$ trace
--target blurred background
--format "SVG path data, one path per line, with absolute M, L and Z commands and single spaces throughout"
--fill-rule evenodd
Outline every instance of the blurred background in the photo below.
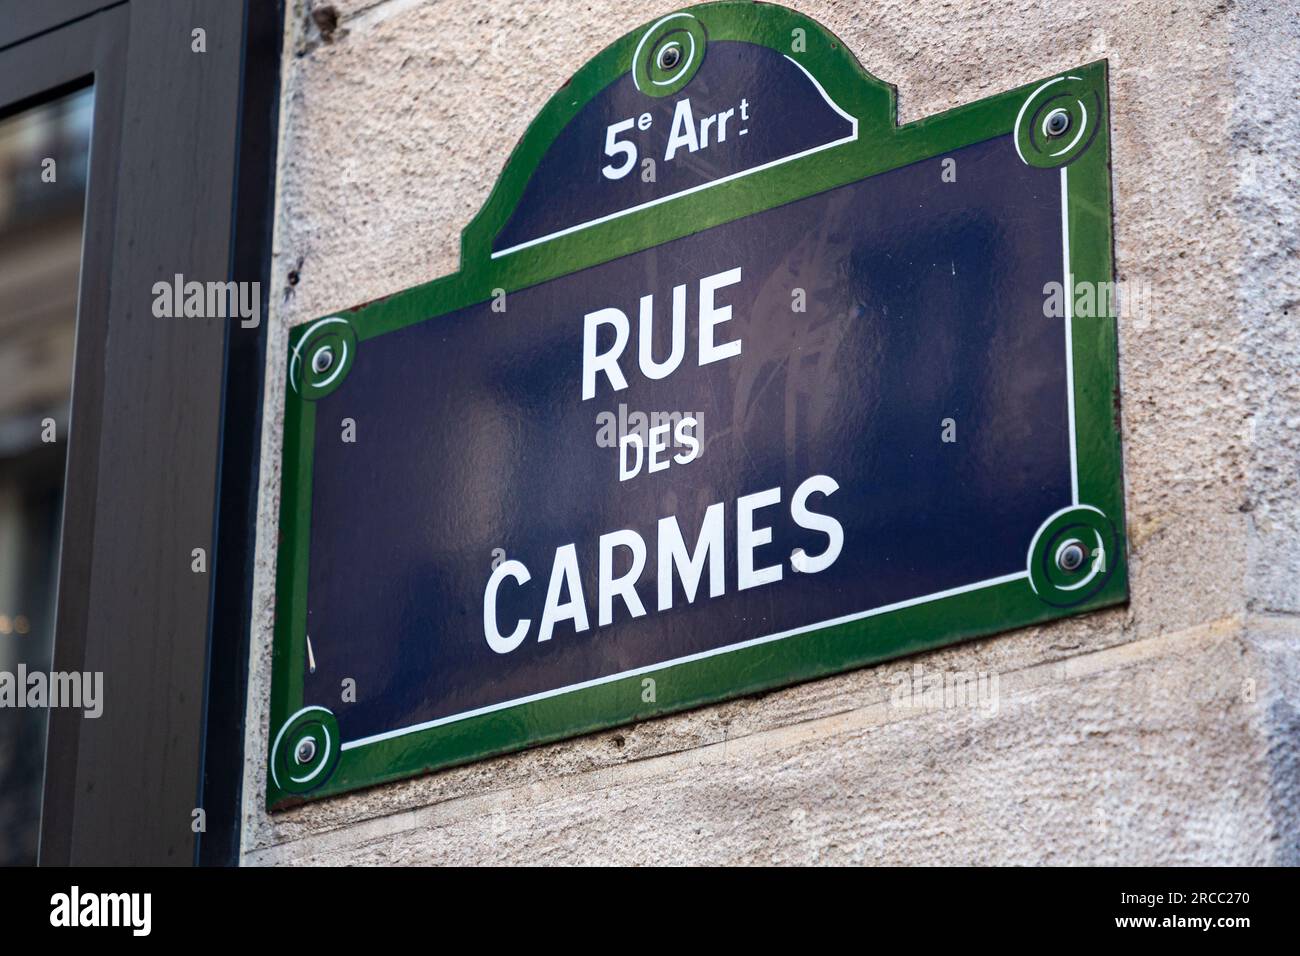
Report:
M 91 87 L 0 117 L 0 672 L 49 670 L 51 662 L 62 503 L 93 98 Z M 39 830 L 47 709 L 0 707 L 0 865 L 35 864 Z

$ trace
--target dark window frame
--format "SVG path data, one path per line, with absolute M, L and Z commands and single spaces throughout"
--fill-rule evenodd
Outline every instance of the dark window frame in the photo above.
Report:
M 47 3 L 29 3 L 22 0 L 0 0 L 16 9 L 4 11 L 4 17 L 0 22 L 0 50 L 48 31 L 62 27 L 78 19 L 89 16 L 104 9 L 120 4 L 123 0 L 53 0 Z
M 104 670 L 104 716 L 86 721 L 78 710 L 50 712 L 40 846 L 41 864 L 230 864 L 238 861 L 254 535 L 283 5 L 279 0 L 120 0 L 71 0 L 52 13 L 52 5 L 24 5 L 0 30 L 0 113 L 7 114 L 93 79 L 95 99 L 80 286 L 53 663 L 59 671 Z M 260 281 L 263 294 L 259 327 L 245 330 L 236 320 L 154 318 L 152 284 L 178 274 L 202 281 Z M 208 573 L 191 571 L 191 550 L 206 549 Z M 192 28 L 206 30 L 206 53 L 190 51 Z M 206 812 L 206 832 L 193 831 L 196 809 Z

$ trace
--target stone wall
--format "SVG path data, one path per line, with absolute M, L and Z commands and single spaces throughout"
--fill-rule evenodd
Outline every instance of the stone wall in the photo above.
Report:
M 268 362 L 244 806 L 245 863 L 1300 863 L 1300 496 L 1300 284 L 1297 280 L 1300 6 L 1296 3 L 1125 0 L 790 2 L 840 36 L 869 71 L 896 86 L 903 123 L 1101 58 L 1110 60 L 1116 277 L 1147 284 L 1147 310 L 1120 326 L 1122 411 L 1131 586 L 1130 605 L 270 814 L 263 805 L 286 340 L 290 326 L 456 271 L 460 231 L 484 202 L 508 154 L 536 112 L 582 63 L 620 35 L 678 6 L 673 0 L 445 3 L 406 0 L 291 1 L 286 33 L 271 334 Z M 998 710 L 901 708 L 891 701 L 898 676 L 919 664 L 928 672 L 981 672 L 999 677 Z

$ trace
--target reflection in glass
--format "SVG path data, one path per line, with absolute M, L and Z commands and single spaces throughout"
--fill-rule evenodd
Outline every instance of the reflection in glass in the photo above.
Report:
M 8 679 L 10 693 L 23 694 L 18 675 L 51 669 L 62 500 L 93 95 L 88 88 L 0 119 L 0 683 Z M 36 862 L 47 711 L 17 707 L 0 696 L 0 780 L 0 866 Z

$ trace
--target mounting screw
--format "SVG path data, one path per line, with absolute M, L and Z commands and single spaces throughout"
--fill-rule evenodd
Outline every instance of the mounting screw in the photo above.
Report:
M 657 56 L 657 62 L 660 69 L 665 70 L 670 70 L 680 62 L 681 55 L 679 47 L 674 43 L 661 48 Z
M 295 752 L 295 760 L 300 766 L 309 763 L 314 757 L 316 753 L 316 746 L 315 741 L 309 737 L 300 741 L 297 746 Z
M 1071 125 L 1071 118 L 1069 112 L 1061 107 L 1051 111 L 1044 120 L 1043 129 L 1047 136 L 1054 138 L 1064 135 Z
M 1071 539 L 1062 544 L 1057 553 L 1056 559 L 1058 567 L 1063 571 L 1071 573 L 1080 569 L 1087 557 L 1087 552 L 1083 544 L 1076 539 Z
M 312 362 L 312 369 L 317 374 L 323 374 L 333 365 L 334 359 L 332 349 L 327 346 L 321 348 L 313 355 Z

